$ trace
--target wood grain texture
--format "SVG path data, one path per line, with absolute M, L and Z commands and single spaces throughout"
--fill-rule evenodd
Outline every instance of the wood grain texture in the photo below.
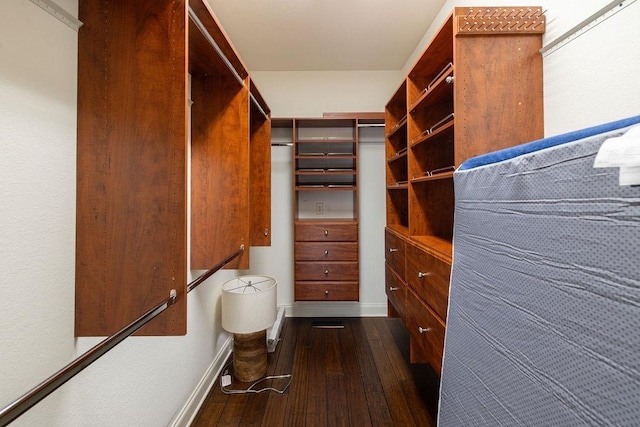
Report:
M 339 220 L 329 221 L 303 221 L 299 220 L 294 222 L 294 232 L 296 241 L 328 241 L 332 242 L 345 241 L 358 241 L 358 228 L 357 221 L 346 220 L 344 221 Z
M 456 147 L 455 164 L 459 165 L 470 157 L 537 139 L 543 136 L 542 59 L 538 51 L 541 45 L 541 35 L 537 34 L 476 36 L 456 37 L 455 61 L 456 73 L 454 101 L 456 117 L 455 143 Z
M 296 301 L 358 301 L 359 297 L 359 285 L 357 281 L 295 281 L 294 297 Z
M 79 31 L 78 57 L 78 111 L 76 269 L 76 307 L 75 332 L 77 336 L 108 335 L 114 333 L 169 296 L 171 289 L 177 289 L 177 303 L 138 332 L 149 335 L 180 335 L 186 332 L 186 43 L 185 35 L 186 9 L 182 2 L 148 0 L 137 2 L 79 2 L 79 15 L 84 24 Z
M 294 248 L 295 260 L 300 261 L 358 261 L 358 242 L 294 242 Z
M 411 359 L 429 362 L 439 371 L 441 355 L 436 350 L 441 337 L 437 334 L 417 334 L 418 323 L 433 324 L 433 329 L 439 331 L 437 325 L 442 323 L 442 337 L 447 309 L 449 273 L 451 263 L 455 200 L 452 168 L 459 166 L 468 158 L 540 138 L 543 134 L 542 59 L 540 54 L 542 25 L 533 30 L 519 31 L 513 29 L 489 31 L 485 25 L 495 26 L 493 9 L 475 8 L 466 32 L 457 27 L 471 8 L 455 8 L 432 38 L 386 106 L 387 130 L 386 151 L 388 160 L 405 143 L 409 145 L 406 156 L 407 191 L 393 184 L 405 172 L 398 164 L 399 160 L 387 161 L 387 227 L 405 234 L 407 239 L 419 245 L 407 245 L 406 280 L 413 292 L 407 292 L 405 314 L 411 334 Z M 397 296 L 389 294 L 389 313 L 396 315 L 402 310 Z M 387 272 L 387 286 L 398 287 L 398 276 Z M 397 273 L 402 269 L 392 257 L 386 257 L 392 268 Z M 406 130 L 396 125 L 408 111 Z M 419 271 L 430 274 L 420 279 L 415 276 Z M 400 134 L 406 141 L 398 140 Z
M 252 101 L 250 111 L 250 220 L 250 246 L 270 246 L 272 232 L 271 223 L 271 122 L 268 117 L 264 117 L 257 109 Z
M 191 192 L 191 269 L 208 269 L 235 251 L 242 245 L 249 245 L 250 210 L 249 201 L 249 96 L 247 87 L 239 87 L 233 78 L 217 75 L 192 77 L 192 160 L 191 173 L 192 177 Z M 232 269 L 246 269 L 249 265 L 249 251 L 245 250 L 241 256 L 226 266 Z
M 411 243 L 407 245 L 407 256 L 406 279 L 408 284 L 418 296 L 432 308 L 438 315 L 442 319 L 446 319 L 447 313 L 449 284 L 450 280 L 451 264 L 443 261 L 427 252 L 427 251 L 416 245 Z M 422 274 L 423 278 L 418 276 Z
M 276 351 L 268 356 L 267 375 L 293 374 L 292 383 L 284 395 L 273 392 L 250 395 L 226 395 L 220 392 L 219 384 L 215 384 L 205 401 L 192 425 L 196 427 L 207 426 L 253 425 L 272 426 L 288 425 L 327 426 L 367 426 L 378 425 L 435 426 L 439 381 L 432 369 L 426 364 L 410 364 L 408 360 L 409 335 L 398 319 L 376 318 L 355 318 L 343 319 L 344 329 L 315 329 L 311 327 L 313 318 L 286 318 L 281 339 Z M 264 384 L 282 388 L 281 379 Z

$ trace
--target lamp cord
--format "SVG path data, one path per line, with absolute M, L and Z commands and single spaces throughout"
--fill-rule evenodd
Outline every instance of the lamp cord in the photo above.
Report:
M 222 382 L 222 378 L 226 375 L 230 375 L 229 368 L 233 362 L 227 364 L 223 370 L 223 373 L 220 377 L 220 385 L 221 391 L 225 394 L 254 394 L 261 393 L 267 391 L 273 391 L 283 395 L 288 388 L 292 381 L 292 374 L 268 376 L 258 380 L 252 384 L 245 390 L 232 390 L 226 389 Z M 274 379 L 283 379 L 285 378 L 289 378 L 289 380 L 286 384 L 282 390 L 271 387 L 267 387 L 260 389 L 254 389 L 254 387 L 264 381 Z

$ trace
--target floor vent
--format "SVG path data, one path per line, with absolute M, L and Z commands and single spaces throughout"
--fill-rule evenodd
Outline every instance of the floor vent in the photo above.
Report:
M 314 320 L 312 324 L 313 329 L 314 328 L 327 329 L 343 329 L 344 325 L 343 321 L 339 320 Z

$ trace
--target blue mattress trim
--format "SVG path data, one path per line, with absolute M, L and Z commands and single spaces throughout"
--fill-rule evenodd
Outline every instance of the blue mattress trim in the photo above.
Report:
M 458 171 L 471 169 L 482 166 L 499 162 L 537 151 L 547 148 L 563 144 L 599 134 L 620 129 L 640 123 L 640 115 L 603 124 L 534 141 L 516 146 L 492 152 L 471 158 L 465 161 L 458 169 Z

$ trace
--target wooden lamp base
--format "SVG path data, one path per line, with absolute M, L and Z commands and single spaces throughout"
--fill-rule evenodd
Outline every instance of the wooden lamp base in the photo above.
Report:
M 235 379 L 241 382 L 251 382 L 266 376 L 267 363 L 266 330 L 263 330 L 258 332 L 245 334 L 234 334 L 233 355 L 233 371 Z

